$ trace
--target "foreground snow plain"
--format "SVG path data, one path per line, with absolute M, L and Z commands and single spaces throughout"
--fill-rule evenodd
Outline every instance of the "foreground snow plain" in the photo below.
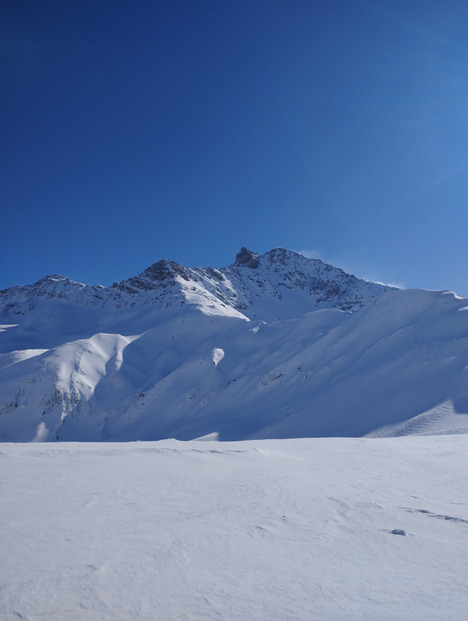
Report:
M 342 438 L 259 440 L 241 442 L 175 441 L 121 443 L 2 444 L 0 452 L 2 501 L 0 511 L 0 619 L 111 621 L 120 620 L 344 620 L 466 620 L 468 607 L 468 470 L 467 466 L 468 436 L 462 435 L 385 438 Z

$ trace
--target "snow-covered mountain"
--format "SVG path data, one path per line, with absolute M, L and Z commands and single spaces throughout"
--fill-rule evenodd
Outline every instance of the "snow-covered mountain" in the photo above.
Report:
M 243 248 L 228 268 L 187 268 L 169 260 L 158 261 L 139 275 L 108 287 L 83 285 L 57 275 L 47 276 L 32 285 L 0 291 L 0 439 L 4 441 L 187 439 L 215 433 L 223 440 L 339 435 L 346 436 L 468 432 L 468 302 L 447 291 L 399 290 L 355 278 L 339 269 L 281 248 L 259 255 Z

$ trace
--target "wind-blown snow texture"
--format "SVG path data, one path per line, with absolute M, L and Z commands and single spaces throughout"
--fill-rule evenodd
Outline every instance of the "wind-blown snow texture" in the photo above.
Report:
M 224 269 L 186 268 L 168 260 L 159 261 L 135 277 L 109 287 L 82 285 L 57 275 L 45 277 L 33 285 L 0 291 L 0 437 L 1 441 L 108 440 L 151 440 L 172 437 L 185 440 L 216 433 L 221 440 L 318 436 L 344 436 L 461 433 L 468 432 L 468 302 L 447 291 L 399 290 L 355 278 L 339 269 L 279 248 L 260 256 L 243 248 L 232 265 Z
M 226 621 L 466 621 L 468 606 L 468 572 L 467 435 L 373 439 L 321 439 L 261 440 L 233 443 L 160 441 L 148 443 L 3 444 L 0 456 L 2 471 L 2 501 L 0 505 L 0 619 L 7 621 L 26 619 L 33 621 L 153 621 L 157 620 Z

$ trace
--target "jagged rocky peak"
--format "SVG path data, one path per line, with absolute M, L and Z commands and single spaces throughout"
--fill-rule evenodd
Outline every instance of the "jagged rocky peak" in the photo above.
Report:
M 163 259 L 150 266 L 140 274 L 129 278 L 119 283 L 114 283 L 112 288 L 116 288 L 120 291 L 132 295 L 147 291 L 163 290 L 177 283 L 177 275 L 187 282 L 191 279 L 192 271 L 173 261 Z
M 158 282 L 172 279 L 177 275 L 181 276 L 184 280 L 189 281 L 188 270 L 179 264 L 173 261 L 164 259 L 155 263 L 146 269 L 140 276 Z
M 339 268 L 324 262 L 319 259 L 307 257 L 294 251 L 281 248 L 276 248 L 269 251 L 262 256 L 271 264 L 277 266 L 281 266 L 287 269 L 298 270 L 297 273 L 304 276 L 301 270 L 305 269 L 311 271 L 309 273 L 315 275 L 320 274 L 324 277 L 334 279 L 339 278 L 343 278 L 348 281 L 356 282 L 358 279 L 354 275 L 350 274 Z
M 50 274 L 41 278 L 36 282 L 35 282 L 33 286 L 39 286 L 51 283 L 62 282 L 72 282 L 67 278 L 59 274 Z
M 262 255 L 242 247 L 241 251 L 236 256 L 236 260 L 233 266 L 249 267 L 253 269 L 257 269 L 261 265 L 287 266 L 291 264 L 304 263 L 319 266 L 327 266 L 323 262 L 318 259 L 310 259 L 296 252 L 282 248 L 275 248 Z
M 295 259 L 296 260 L 304 261 L 306 258 L 306 261 L 321 263 L 322 262 L 318 260 L 308 259 L 302 255 L 293 251 L 282 248 L 276 248 L 267 252 L 265 256 L 270 262 L 281 265 L 285 265 L 287 262 Z
M 236 255 L 235 266 L 240 267 L 248 267 L 253 269 L 257 269 L 259 265 L 259 255 L 251 251 L 244 247 L 242 247 L 240 252 Z

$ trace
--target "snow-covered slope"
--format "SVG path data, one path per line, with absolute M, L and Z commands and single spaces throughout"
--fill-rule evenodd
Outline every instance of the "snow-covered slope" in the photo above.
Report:
M 468 431 L 468 302 L 448 292 L 403 291 L 357 279 L 336 268 L 281 248 L 260 256 L 243 248 L 228 268 L 187 268 L 163 259 L 135 277 L 109 287 L 83 285 L 54 274 L 32 285 L 0 291 L 0 439 L 4 441 L 83 440 L 189 439 L 216 432 L 222 440 L 275 437 L 390 435 L 413 433 L 459 433 Z
M 153 621 L 158 620 L 225 621 L 466 621 L 468 606 L 468 521 L 467 436 L 341 439 L 262 440 L 233 443 L 163 441 L 139 443 L 4 444 L 1 448 L 0 562 L 0 618 L 5 621 L 24 619 L 51 621 Z

